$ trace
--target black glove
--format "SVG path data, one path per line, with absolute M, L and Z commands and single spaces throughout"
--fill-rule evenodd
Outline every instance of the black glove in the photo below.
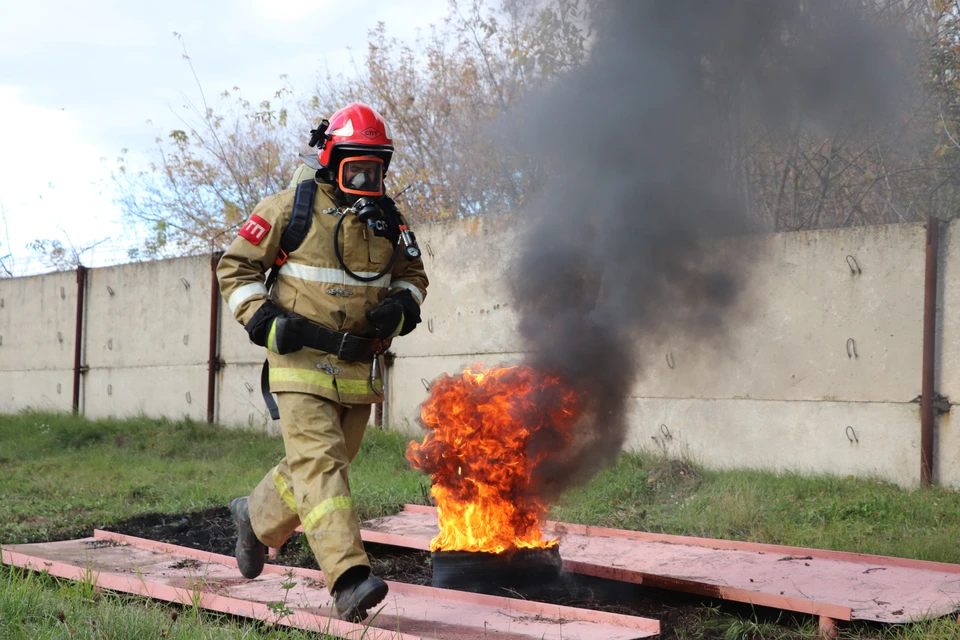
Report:
M 255 313 L 245 327 L 252 342 L 259 346 L 265 347 L 267 343 L 267 338 L 275 318 L 286 312 L 275 304 L 270 300 L 266 300 L 260 308 Z
M 399 333 L 400 336 L 404 336 L 412 332 L 421 321 L 420 305 L 416 302 L 410 290 L 403 289 L 387 298 L 397 301 L 401 306 L 403 310 L 403 325 Z
M 268 300 L 257 311 L 245 327 L 253 343 L 280 354 L 295 352 L 303 347 L 303 330 L 308 326 L 308 321 L 304 317 L 292 312 L 286 312 L 272 302 Z
M 394 297 L 387 297 L 376 307 L 367 311 L 365 315 L 373 326 L 373 336 L 382 339 L 388 339 L 396 336 L 404 320 L 404 309 L 401 303 Z
M 304 333 L 309 324 L 307 318 L 292 312 L 288 312 L 275 318 L 268 336 L 267 348 L 281 355 L 294 352 L 304 348 Z

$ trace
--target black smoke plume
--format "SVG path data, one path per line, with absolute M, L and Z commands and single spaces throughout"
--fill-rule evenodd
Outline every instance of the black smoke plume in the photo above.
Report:
M 677 337 L 703 344 L 723 342 L 726 328 L 744 311 L 745 262 L 752 259 L 738 238 L 759 228 L 748 214 L 748 192 L 736 165 L 750 126 L 762 126 L 775 137 L 802 126 L 836 135 L 867 120 L 894 117 L 908 76 L 898 38 L 867 15 L 872 2 L 749 0 L 625 0 L 601 4 L 591 51 L 585 64 L 528 100 L 506 125 L 520 152 L 548 169 L 550 179 L 520 215 L 527 222 L 510 275 L 513 300 L 533 366 L 561 374 L 587 397 L 587 410 L 575 443 L 537 470 L 537 494 L 550 499 L 614 461 L 626 440 L 628 395 L 649 360 L 643 347 Z M 551 434 L 543 433 L 530 446 L 552 446 Z

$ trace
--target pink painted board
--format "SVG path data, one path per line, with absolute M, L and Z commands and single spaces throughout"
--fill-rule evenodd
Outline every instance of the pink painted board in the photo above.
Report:
M 195 596 L 204 608 L 266 620 L 277 620 L 277 615 L 268 605 L 286 598 L 286 604 L 294 613 L 277 621 L 281 624 L 331 633 L 344 638 L 462 638 L 466 640 L 488 638 L 492 634 L 505 639 L 544 638 L 606 638 L 623 639 L 651 637 L 659 632 L 659 622 L 649 619 L 429 588 L 390 582 L 391 591 L 378 613 L 359 626 L 331 617 L 331 600 L 318 571 L 267 565 L 263 574 L 253 581 L 239 577 L 234 558 L 97 530 L 94 538 L 61 542 L 9 546 L 2 549 L 4 563 L 48 571 L 72 579 L 82 579 L 91 570 L 101 587 L 190 605 Z M 283 589 L 283 582 L 293 581 L 296 585 L 288 591 Z
M 645 584 L 845 620 L 860 619 L 892 623 L 944 616 L 960 609 L 960 565 L 804 548 L 625 531 L 550 522 L 545 527 L 546 536 L 560 538 L 560 551 L 567 571 Z M 438 533 L 435 508 L 408 504 L 402 513 L 363 523 L 363 540 L 428 549 L 430 540 Z

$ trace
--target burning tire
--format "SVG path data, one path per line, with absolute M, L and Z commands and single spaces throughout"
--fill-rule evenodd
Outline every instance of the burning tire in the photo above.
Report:
M 507 591 L 520 591 L 548 584 L 559 578 L 562 564 L 558 546 L 544 549 L 521 549 L 498 554 L 457 551 L 436 551 L 432 553 L 432 586 L 442 588 L 501 596 Z

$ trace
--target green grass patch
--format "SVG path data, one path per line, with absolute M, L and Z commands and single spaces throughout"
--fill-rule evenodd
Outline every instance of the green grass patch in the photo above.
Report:
M 870 478 L 811 477 L 755 471 L 714 471 L 652 455 L 626 454 L 587 485 L 568 492 L 550 512 L 551 519 L 636 530 L 821 548 L 960 563 L 960 492 L 936 488 L 908 490 Z M 283 455 L 282 439 L 259 430 L 223 428 L 196 422 L 147 419 L 92 420 L 57 414 L 25 413 L 0 419 L 0 543 L 8 544 L 88 536 L 94 529 L 144 513 L 180 513 L 227 505 L 233 497 L 247 494 Z M 35 638 L 165 637 L 170 638 L 317 638 L 317 634 L 301 634 L 120 595 L 83 593 L 84 585 L 0 567 L 0 637 Z M 410 438 L 370 428 L 349 474 L 359 514 L 364 519 L 397 512 L 404 503 L 426 503 L 428 480 L 410 468 L 403 455 Z M 705 609 L 696 630 L 683 630 L 682 638 L 816 638 L 815 624 L 787 625 Z M 893 627 L 845 626 L 842 637 L 899 640 L 960 638 L 955 618 Z
M 281 437 L 267 435 L 263 430 L 229 429 L 200 422 L 141 419 L 91 421 L 58 414 L 26 413 L 1 418 L 0 429 L 0 543 L 19 543 L 87 536 L 95 528 L 145 513 L 180 513 L 227 505 L 234 496 L 247 495 L 284 454 Z M 395 433 L 370 429 L 351 471 L 351 483 L 362 519 L 397 512 L 405 502 L 422 502 L 427 479 L 409 467 L 402 456 L 408 440 Z
M 271 626 L 265 622 L 244 620 L 204 610 L 190 603 L 183 605 L 162 603 L 137 597 L 94 590 L 92 581 L 70 581 L 13 567 L 0 566 L 0 638 L 8 640 L 138 638 L 163 638 L 169 640 L 266 640 L 271 639 L 298 640 L 318 640 L 332 636 Z
M 942 488 L 905 489 L 876 479 L 814 476 L 746 470 L 730 471 L 708 471 L 680 461 L 669 461 L 653 455 L 621 455 L 617 465 L 600 473 L 589 485 L 570 491 L 550 513 L 553 519 L 659 533 L 730 539 L 960 563 L 960 492 Z
M 142 419 L 89 421 L 66 415 L 27 413 L 4 417 L 0 429 L 0 505 L 0 542 L 16 543 L 90 535 L 93 528 L 142 513 L 194 511 L 227 504 L 232 497 L 246 494 L 283 454 L 281 441 L 253 431 L 231 431 L 197 422 Z

